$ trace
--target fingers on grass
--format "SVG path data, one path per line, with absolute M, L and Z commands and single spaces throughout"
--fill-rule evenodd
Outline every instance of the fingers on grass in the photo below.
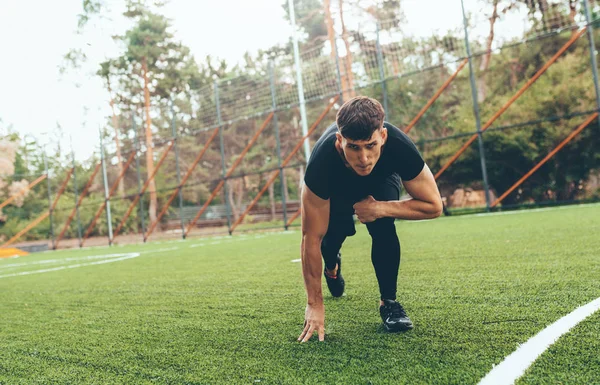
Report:
M 313 334 L 315 330 L 314 326 L 312 325 L 310 325 L 310 326 L 307 333 L 302 341 L 303 343 L 309 341 Z
M 309 326 L 305 320 L 304 324 L 304 328 L 301 334 L 298 339 L 298 341 L 302 341 L 308 332 L 309 328 Z

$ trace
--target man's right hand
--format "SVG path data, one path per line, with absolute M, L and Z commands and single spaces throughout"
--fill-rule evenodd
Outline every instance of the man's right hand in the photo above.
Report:
M 310 340 L 316 330 L 318 334 L 319 341 L 324 341 L 325 330 L 324 327 L 325 311 L 324 304 L 321 303 L 320 305 L 307 305 L 305 312 L 305 317 L 304 328 L 301 334 L 297 340 L 303 343 Z

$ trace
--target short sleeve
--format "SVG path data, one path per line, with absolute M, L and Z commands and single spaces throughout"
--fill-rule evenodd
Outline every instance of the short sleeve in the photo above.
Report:
M 409 181 L 417 177 L 422 171 L 425 165 L 425 163 L 421 155 L 416 146 L 413 142 L 405 133 L 401 132 L 399 137 L 397 138 L 399 147 L 398 149 L 399 157 L 399 162 L 396 163 L 398 167 L 396 171 L 404 181 Z
M 330 189 L 329 160 L 326 152 L 321 143 L 319 146 L 314 148 L 305 171 L 304 181 L 308 188 L 320 198 L 325 200 L 329 199 L 331 194 Z

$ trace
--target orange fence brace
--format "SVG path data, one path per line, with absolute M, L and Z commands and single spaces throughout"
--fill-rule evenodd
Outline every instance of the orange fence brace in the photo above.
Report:
M 23 235 L 36 226 L 42 221 L 48 217 L 49 216 L 49 212 L 44 212 L 44 214 L 43 214 L 32 222 L 2 245 L 0 247 L 5 247 L 13 243 Z
M 281 168 L 286 167 L 293 157 L 301 147 L 304 141 L 308 139 L 325 117 L 339 98 L 339 96 L 332 99 L 326 108 L 312 125 L 305 136 L 297 143 L 295 147 L 282 163 Z M 268 181 L 242 214 L 238 218 L 232 226 L 229 232 L 233 232 L 236 227 L 242 222 L 244 218 L 267 190 L 270 185 L 274 183 L 279 174 L 279 170 L 275 170 L 272 174 Z
M 594 120 L 600 115 L 597 111 L 587 119 L 565 139 L 553 150 L 543 159 L 510 188 L 495 201 L 489 207 L 494 207 L 504 199 L 519 186 L 552 157 L 577 135 L 590 124 Z
M 57 196 L 52 204 L 50 212 L 54 211 L 58 202 L 58 198 L 62 195 L 65 190 L 68 183 L 73 172 L 74 172 L 74 168 L 70 168 L 68 172 L 66 177 L 62 184 L 57 193 Z
M 300 216 L 301 212 L 301 206 L 297 211 L 288 221 L 286 225 L 286 227 L 288 227 Z
M 51 209 L 41 215 L 16 234 L 6 242 L 0 246 L 1 247 L 5 247 L 13 243 L 26 233 L 36 226 L 49 216 L 51 211 L 56 207 L 58 201 L 65 189 L 68 182 L 73 171 L 73 168 L 71 168 L 68 173 L 57 194 L 51 206 Z
M 417 115 L 407 126 L 404 130 L 405 133 L 408 133 L 416 124 L 422 117 L 425 113 L 441 95 L 443 92 L 451 83 L 458 75 L 468 62 L 468 58 L 462 61 L 457 69 L 453 75 L 449 78 L 446 81 L 434 95 L 420 111 Z
M 156 164 L 154 170 L 144 184 L 139 194 L 137 194 L 116 229 L 113 233 L 113 241 L 120 232 L 126 221 L 137 204 L 141 197 L 145 192 L 151 182 L 154 178 L 169 152 L 174 145 L 174 141 L 171 141 L 168 147 L 166 148 Z
M 48 175 L 44 174 L 42 175 L 32 182 L 26 187 L 22 189 L 18 192 L 0 204 L 0 209 L 1 209 L 12 202 L 13 200 L 22 195 L 39 183 L 44 180 L 47 176 Z
M 274 116 L 274 112 L 271 112 L 265 120 L 262 125 L 252 138 L 248 144 L 244 149 L 238 158 L 230 168 L 225 176 L 225 179 L 229 177 L 242 160 L 246 154 L 256 141 L 261 133 L 262 133 Z M 224 178 L 217 186 L 213 191 L 211 195 L 193 219 L 189 224 L 183 236 L 186 237 L 190 230 L 196 223 L 202 214 L 206 209 L 210 203 L 221 189 L 224 186 L 225 180 Z
M 87 183 L 79 197 L 79 198 L 75 206 L 72 210 L 64 226 L 55 243 L 54 248 L 57 248 L 60 241 L 63 237 L 65 233 L 73 219 L 77 209 L 81 204 L 93 182 L 94 178 L 98 172 L 102 164 L 98 163 L 95 168 Z
M 137 151 L 132 151 L 122 170 L 113 184 L 110 191 L 108 195 L 97 211 L 92 221 L 88 227 L 83 237 L 81 243 L 82 247 L 86 240 L 88 238 L 95 226 L 97 221 L 105 207 L 107 206 L 107 202 L 113 195 L 117 189 L 120 182 L 124 176 L 126 171 L 132 162 L 136 155 Z
M 203 148 L 194 161 L 182 179 L 179 185 L 173 192 L 167 201 L 163 206 L 157 218 L 151 225 L 149 229 L 144 237 L 144 241 L 146 241 L 162 218 L 170 206 L 172 202 L 181 188 L 185 184 L 195 168 L 205 153 L 210 145 L 216 137 L 219 131 L 219 128 L 216 128 L 213 133 L 209 139 L 205 144 Z
M 575 41 L 585 33 L 587 27 L 585 27 L 574 34 L 548 62 L 516 93 L 501 109 L 497 111 L 487 123 L 481 128 L 481 132 L 485 131 L 521 96 L 540 76 L 544 74 L 547 70 L 569 47 L 575 43 Z M 441 176 L 443 172 L 449 168 L 456 160 L 477 138 L 479 134 L 474 134 L 455 154 L 435 175 L 436 180 Z

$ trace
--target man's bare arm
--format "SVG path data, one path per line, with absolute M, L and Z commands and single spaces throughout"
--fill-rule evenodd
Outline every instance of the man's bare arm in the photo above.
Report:
M 320 342 L 324 340 L 324 307 L 321 281 L 322 269 L 321 242 L 327 231 L 329 218 L 330 204 L 329 200 L 324 200 L 314 194 L 305 184 L 302 189 L 302 241 L 301 248 L 302 268 L 307 296 L 307 305 L 305 315 L 305 320 L 304 329 L 298 340 L 304 342 L 308 341 L 312 336 L 317 330 Z
M 379 218 L 388 217 L 411 220 L 431 219 L 440 216 L 443 209 L 441 197 L 433 175 L 426 164 L 419 175 L 410 181 L 403 181 L 403 185 L 406 191 L 412 198 L 407 200 L 399 201 L 376 201 L 371 196 L 364 200 L 354 205 L 355 211 L 360 221 L 364 223 L 371 222 Z

